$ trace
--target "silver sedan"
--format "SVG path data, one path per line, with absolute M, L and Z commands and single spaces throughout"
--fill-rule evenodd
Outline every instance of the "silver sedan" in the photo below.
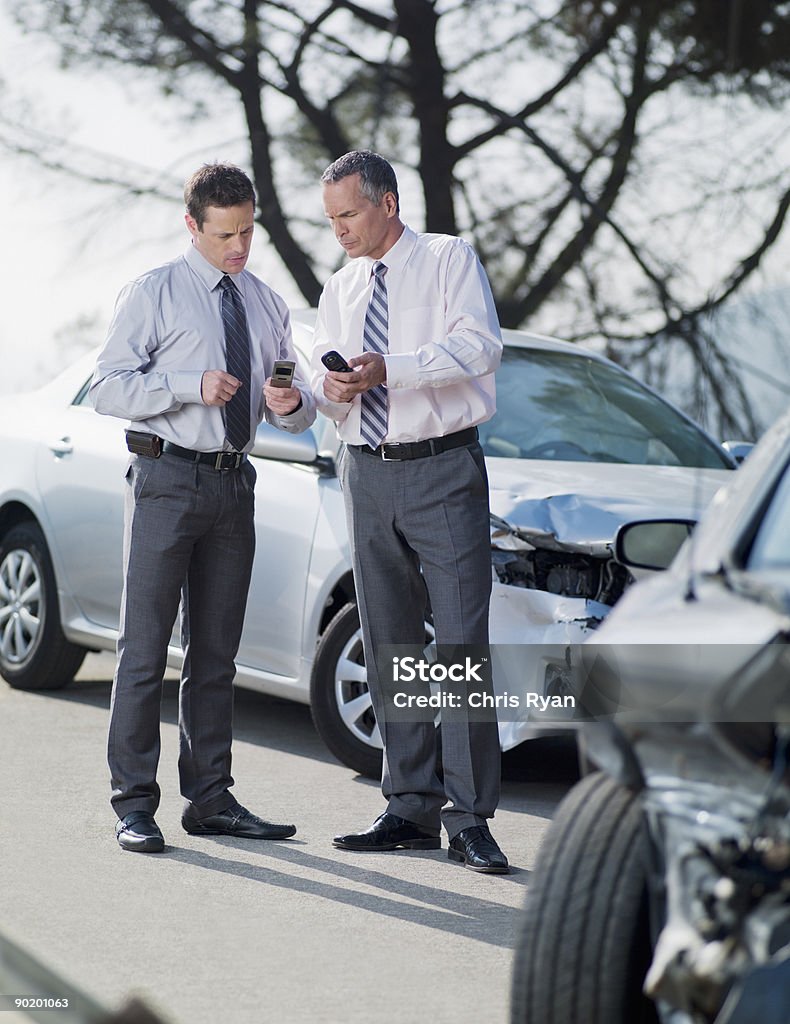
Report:
M 498 374 L 498 413 L 479 429 L 489 471 L 492 515 L 492 571 L 491 636 L 495 651 L 495 685 L 503 689 L 514 656 L 519 677 L 538 692 L 552 692 L 566 645 L 582 640 L 606 615 L 633 578 L 613 557 L 613 537 L 623 521 L 678 515 L 694 521 L 735 465 L 728 453 L 688 418 L 615 364 L 574 345 L 507 330 L 504 358 Z M 86 398 L 94 356 L 90 354 L 32 395 L 7 397 L 0 404 L 0 671 L 12 686 L 31 690 L 60 688 L 72 679 L 88 650 L 113 650 L 117 639 L 122 579 L 123 480 L 127 456 L 121 421 L 96 415 Z M 257 552 L 238 664 L 237 684 L 310 704 L 318 731 L 337 757 L 355 770 L 375 776 L 380 768 L 381 742 L 368 693 L 342 500 L 334 468 L 337 440 L 333 425 L 320 416 L 311 431 L 293 437 L 262 424 L 252 453 L 258 474 L 256 512 Z M 535 732 L 528 712 L 501 715 L 499 736 L 505 750 Z M 310 349 L 314 312 L 294 314 L 295 342 L 304 358 Z M 170 663 L 178 667 L 181 655 L 177 629 L 170 644 Z

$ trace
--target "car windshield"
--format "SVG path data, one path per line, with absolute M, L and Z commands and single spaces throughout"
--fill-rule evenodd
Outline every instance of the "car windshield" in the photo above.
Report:
M 787 570 L 790 566 L 790 470 L 786 467 L 758 530 L 747 561 L 747 567 L 751 570 Z
M 506 347 L 497 377 L 497 413 L 479 428 L 485 455 L 498 457 L 716 468 L 732 468 L 722 450 L 672 407 L 615 366 L 603 363 L 584 354 Z

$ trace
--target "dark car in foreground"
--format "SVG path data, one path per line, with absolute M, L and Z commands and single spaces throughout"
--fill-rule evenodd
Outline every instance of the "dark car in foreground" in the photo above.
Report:
M 593 721 L 582 732 L 585 763 L 595 768 L 567 795 L 546 835 L 529 887 L 513 976 L 512 1023 L 549 1024 L 786 1024 L 790 1019 L 790 413 L 766 435 L 709 509 L 666 572 L 633 586 L 591 640 L 579 647 L 573 685 Z M 624 525 L 618 533 L 615 557 L 629 570 L 662 568 L 687 525 L 679 516 Z

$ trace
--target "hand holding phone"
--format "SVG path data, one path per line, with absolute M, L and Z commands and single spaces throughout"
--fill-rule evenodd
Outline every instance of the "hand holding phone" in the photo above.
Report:
M 279 388 L 288 388 L 292 387 L 295 368 L 295 361 L 291 360 L 278 360 L 275 361 L 270 380 L 271 386 Z
M 345 373 L 353 372 L 353 370 L 348 364 L 342 355 L 333 349 L 321 355 L 321 360 L 327 369 L 331 371 Z

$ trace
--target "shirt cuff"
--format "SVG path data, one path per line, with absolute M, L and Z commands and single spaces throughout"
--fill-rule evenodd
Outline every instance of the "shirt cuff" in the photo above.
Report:
M 292 416 L 293 416 L 301 410 L 303 406 L 303 401 L 300 393 L 299 401 L 297 405 L 290 413 L 284 414 L 277 414 L 279 419 L 287 419 Z
M 387 388 L 414 388 L 419 387 L 418 367 L 418 360 L 415 353 L 400 353 L 398 354 L 388 354 L 384 356 L 387 374 L 386 383 Z
M 331 402 L 324 398 L 319 404 L 317 401 L 317 407 L 320 412 L 338 424 L 344 422 L 353 407 L 353 402 L 349 403 L 345 403 Z
M 175 398 L 183 404 L 190 403 L 198 403 L 203 404 L 201 389 L 203 371 L 179 371 L 166 374 L 168 388 Z

